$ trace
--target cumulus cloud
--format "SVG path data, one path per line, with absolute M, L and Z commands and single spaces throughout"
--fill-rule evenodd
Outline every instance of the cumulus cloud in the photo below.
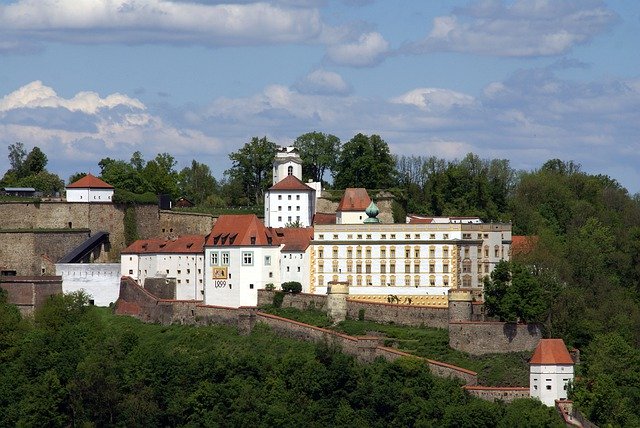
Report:
M 472 96 L 451 90 L 436 88 L 417 88 L 390 100 L 392 103 L 412 105 L 426 111 L 445 111 L 457 106 L 470 106 L 475 102 Z
M 174 126 L 161 116 L 151 113 L 143 103 L 136 99 L 117 93 L 102 97 L 93 92 L 80 92 L 69 98 L 58 96 L 54 89 L 38 81 L 34 81 L 0 98 L 0 142 L 7 145 L 20 140 L 28 146 L 37 145 L 47 154 L 52 164 L 59 163 L 64 164 L 70 160 L 91 159 L 95 166 L 101 158 L 109 156 L 126 159 L 134 151 L 139 150 L 151 157 L 160 152 L 169 152 L 177 156 L 181 154 L 192 156 L 197 153 L 218 153 L 222 145 L 219 140 L 193 128 Z M 0 170 L 6 169 L 6 162 L 4 156 L 0 160 Z
M 317 9 L 257 2 L 215 4 L 161 0 L 89 0 L 85 1 L 69 0 L 19 0 L 14 3 L 0 6 L 0 32 L 10 43 L 50 40 L 74 43 L 101 43 L 116 42 L 139 43 L 195 43 L 214 46 L 223 45 L 258 44 L 304 42 L 319 37 L 323 30 L 323 24 Z
M 406 45 L 403 49 L 405 52 L 418 53 L 441 51 L 461 52 L 497 56 L 517 57 L 562 55 L 577 45 L 589 42 L 593 37 L 606 31 L 619 19 L 616 13 L 607 8 L 601 1 L 593 0 L 576 2 L 543 0 L 517 0 L 511 4 L 500 0 L 478 1 L 467 7 L 455 9 L 451 15 L 434 18 L 431 31 L 423 40 Z
M 337 44 L 327 47 L 327 57 L 333 64 L 359 67 L 366 67 L 375 65 L 379 63 L 390 53 L 389 44 L 379 32 L 369 32 L 360 35 L 356 41 Z
M 320 69 L 310 73 L 298 82 L 295 86 L 296 89 L 302 93 L 332 95 L 330 94 L 340 95 L 345 95 L 351 92 L 351 88 L 343 78 L 337 73 Z

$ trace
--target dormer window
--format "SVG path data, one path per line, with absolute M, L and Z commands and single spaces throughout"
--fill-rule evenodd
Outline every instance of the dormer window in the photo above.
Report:
M 256 243 L 256 237 L 254 236 L 253 235 L 250 239 L 251 245 L 255 245 Z

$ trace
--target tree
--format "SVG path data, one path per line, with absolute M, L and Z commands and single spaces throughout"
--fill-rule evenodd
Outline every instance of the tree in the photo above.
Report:
M 154 159 L 146 163 L 141 173 L 144 182 L 148 184 L 148 191 L 158 194 L 168 194 L 174 197 L 177 196 L 178 191 L 177 184 L 177 173 L 175 169 L 176 162 L 173 156 L 167 153 L 157 154 Z
M 303 162 L 303 179 L 310 179 L 317 182 L 321 182 L 326 171 L 332 171 L 336 165 L 337 156 L 340 151 L 340 139 L 334 135 L 317 132 L 311 132 L 299 136 L 294 142 L 294 146 L 299 150 L 301 158 Z
M 25 160 L 23 166 L 25 176 L 37 174 L 45 170 L 46 165 L 48 161 L 47 156 L 42 152 L 40 148 L 36 146 L 30 151 Z
M 17 142 L 9 146 L 9 155 L 8 155 L 11 167 L 10 170 L 12 172 L 18 177 L 22 172 L 24 162 L 27 155 L 26 151 L 22 142 Z
M 242 183 L 243 189 L 246 195 L 254 205 L 259 205 L 263 203 L 264 192 L 269 186 L 272 179 L 272 166 L 276 153 L 277 147 L 275 143 L 271 142 L 265 137 L 260 138 L 254 137 L 237 152 L 232 152 L 229 156 L 233 164 L 228 173 L 232 180 L 237 179 Z
M 361 187 L 372 189 L 380 189 L 392 187 L 394 183 L 395 167 L 394 160 L 390 153 L 387 143 L 377 135 L 366 136 L 360 133 L 343 145 L 336 167 L 334 182 L 335 188 Z
M 206 165 L 198 162 L 196 160 L 192 160 L 191 166 L 183 168 L 178 175 L 177 179 L 179 192 L 197 205 L 201 204 L 211 197 L 216 196 L 219 192 L 217 180 L 212 176 L 210 168 Z

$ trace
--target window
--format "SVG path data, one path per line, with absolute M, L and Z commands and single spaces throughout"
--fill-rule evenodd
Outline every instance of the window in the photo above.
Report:
M 339 270 L 338 265 L 338 261 L 336 260 L 335 259 L 332 263 L 332 271 L 334 272 L 338 272 Z
M 365 266 L 365 272 L 370 274 L 372 272 L 371 267 L 371 263 L 369 262 L 367 262 Z
M 333 259 L 338 258 L 338 247 L 336 246 L 335 245 L 332 249 L 332 257 L 335 258 Z
M 410 234 L 405 234 L 405 239 L 410 239 Z
M 362 234 L 357 234 L 357 239 L 362 239 Z
M 385 274 L 386 272 L 386 264 L 383 262 L 381 262 L 380 267 L 380 273 Z
M 320 275 L 318 278 L 318 285 L 320 286 L 324 286 L 324 276 Z
M 271 264 L 271 256 L 265 256 L 264 259 L 264 265 L 266 266 L 270 266 Z
M 389 273 L 395 274 L 395 263 L 390 263 L 389 268 Z
M 290 195 L 288 195 L 287 199 L 290 200 L 292 199 L 292 196 Z
M 419 257 L 420 259 L 420 249 L 419 247 L 415 247 L 414 250 L 414 258 L 418 259 Z
M 414 239 L 420 239 L 420 234 L 414 234 Z
M 414 273 L 420 273 L 420 261 L 415 261 L 414 264 Z
M 434 276 L 430 276 L 429 278 L 429 282 L 430 286 L 435 286 L 436 282 L 435 284 L 435 278 Z
M 177 272 L 177 274 L 181 274 L 181 270 L 178 269 Z
M 396 239 L 396 235 L 394 234 L 390 234 L 390 239 Z
M 282 217 L 280 216 L 278 216 L 278 221 L 281 222 L 282 221 Z
M 361 286 L 362 284 L 362 276 L 360 275 L 358 275 L 356 279 L 356 284 L 357 286 Z
M 429 252 L 429 258 L 435 258 L 435 247 L 430 247 Z
M 286 210 L 291 211 L 292 211 L 292 207 L 290 206 L 286 207 L 289 208 Z
M 407 259 L 411 257 L 411 251 L 410 247 L 405 247 L 405 258 L 407 258 Z
M 444 263 L 443 266 L 443 273 L 449 273 L 449 267 L 448 263 Z
M 300 200 L 300 195 L 296 195 L 296 200 Z
M 404 277 L 405 282 L 405 286 L 410 286 L 411 284 L 411 279 L 410 275 L 405 275 L 405 279 Z
M 380 250 L 380 258 L 386 258 L 386 249 L 385 247 L 381 247 Z
M 366 237 L 366 239 L 370 239 L 368 240 L 372 239 L 372 235 L 371 234 L 367 234 Z
M 292 217 L 290 216 L 288 216 L 288 222 L 291 222 L 292 221 Z
M 130 276 L 132 273 L 133 275 L 133 271 L 131 268 L 129 271 Z
M 356 273 L 362 273 L 362 266 L 361 262 L 357 262 L 356 267 Z
M 282 207 L 280 206 L 278 206 L 278 211 L 282 211 Z
M 219 263 L 219 256 L 217 252 L 212 252 L 211 255 L 210 260 L 211 258 L 211 265 L 213 266 L 217 266 Z
M 405 271 L 403 272 L 408 273 L 410 273 L 411 269 L 410 270 L 411 266 L 409 263 L 405 263 Z
M 324 272 L 324 261 L 322 260 L 321 259 L 318 263 L 318 272 Z
M 356 258 L 362 258 L 362 250 L 360 246 L 358 246 L 356 250 Z
M 298 221 L 300 221 L 300 216 L 296 216 L 296 221 L 300 222 Z
M 287 170 L 287 174 L 289 175 L 293 175 L 293 166 L 288 166 Z
M 463 233 L 462 236 L 463 239 L 471 239 L 471 234 L 469 233 Z
M 229 264 L 229 252 L 222 252 L 221 255 L 222 263 L 220 263 L 224 266 L 228 266 Z
M 254 284 L 249 284 L 249 288 L 252 289 L 254 289 Z
M 497 244 L 494 248 L 494 257 L 499 257 L 499 247 Z
M 242 252 L 242 263 L 244 266 L 248 266 L 253 265 L 253 252 Z
M 381 285 L 389 285 L 391 284 L 387 284 L 386 280 L 386 276 L 385 275 L 381 275 L 380 277 Z
M 462 272 L 465 273 L 470 273 L 471 271 L 471 263 L 469 260 L 465 260 L 464 262 L 463 260 Z
M 371 254 L 372 252 L 371 247 L 366 247 L 365 253 L 365 257 L 367 258 L 371 258 Z
M 443 284 L 445 287 L 449 286 L 449 278 L 448 276 L 444 276 L 443 279 Z
M 443 239 L 448 239 L 448 234 L 443 234 Z
M 333 237 L 334 240 L 336 240 L 340 237 L 336 234 L 334 234 Z
M 489 257 L 489 248 L 490 247 L 486 246 L 484 248 L 484 257 Z
M 436 235 L 434 234 L 430 234 L 429 237 L 431 239 L 436 239 Z
M 282 195 L 278 195 L 278 200 L 282 200 Z
M 429 266 L 429 273 L 435 273 L 435 265 L 434 263 L 430 263 Z
M 443 256 L 444 258 L 448 258 L 449 256 L 449 249 L 446 245 L 444 248 L 443 246 Z
M 347 258 L 352 258 L 353 256 L 353 252 L 352 247 L 348 247 L 347 250 Z
M 389 282 L 390 286 L 395 286 L 396 284 L 396 277 L 392 275 L 390 278 Z
M 420 285 L 420 277 L 419 275 L 415 275 L 414 278 L 414 286 L 417 287 Z
M 390 258 L 395 258 L 396 256 L 395 247 L 391 247 L 390 250 Z
M 319 239 L 324 239 L 324 234 L 319 234 Z
M 380 236 L 381 239 L 386 239 L 386 234 L 381 234 L 381 238 Z
M 546 389 L 549 390 L 551 390 L 551 385 L 546 385 Z

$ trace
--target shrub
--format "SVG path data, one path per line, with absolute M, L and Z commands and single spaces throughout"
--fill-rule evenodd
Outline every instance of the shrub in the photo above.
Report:
M 302 284 L 296 281 L 289 281 L 291 282 L 286 282 L 281 284 L 282 291 L 286 292 L 295 293 L 300 293 L 302 290 Z
M 358 320 L 360 321 L 364 321 L 365 317 L 365 310 L 364 308 L 360 308 L 358 312 Z
M 265 286 L 265 290 L 270 291 L 274 291 L 275 289 L 275 285 L 272 283 L 267 283 Z
M 276 308 L 281 308 L 284 298 L 284 293 L 279 291 L 274 294 L 273 301 L 273 306 Z

